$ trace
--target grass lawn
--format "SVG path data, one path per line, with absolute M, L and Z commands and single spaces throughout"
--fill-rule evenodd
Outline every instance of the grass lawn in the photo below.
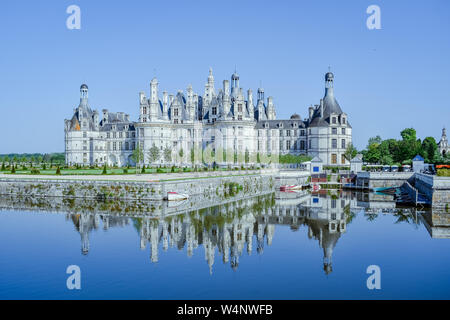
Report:
M 87 168 L 81 169 L 60 169 L 62 175 L 102 175 L 103 168 L 97 168 L 93 169 Z M 144 170 L 146 174 L 159 173 L 174 173 L 193 172 L 193 170 L 189 168 L 183 169 L 178 168 L 174 168 L 174 171 L 172 172 L 171 168 L 149 168 Z M 136 174 L 136 168 L 127 168 L 128 172 L 124 174 L 124 168 L 107 168 L 107 175 L 132 175 Z M 56 169 L 48 169 L 44 170 L 40 169 L 40 175 L 56 175 Z M 31 170 L 24 170 L 16 169 L 15 174 L 26 175 L 35 175 L 31 174 Z M 237 170 L 227 170 L 226 168 L 222 168 L 217 171 L 228 171 L 232 172 Z M 11 174 L 10 170 L 0 171 L 6 174 Z M 138 170 L 141 175 L 141 170 Z M 208 172 L 214 172 L 213 170 Z M 197 171 L 200 172 L 205 172 L 203 171 Z

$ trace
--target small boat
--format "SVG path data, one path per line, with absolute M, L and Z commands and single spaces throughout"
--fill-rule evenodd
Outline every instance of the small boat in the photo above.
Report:
M 285 185 L 280 187 L 280 191 L 286 192 L 287 191 L 298 190 L 302 188 L 302 186 L 298 185 Z
M 187 199 L 190 197 L 186 194 L 184 194 L 176 192 L 168 192 L 167 195 L 167 200 L 170 201 L 178 201 Z

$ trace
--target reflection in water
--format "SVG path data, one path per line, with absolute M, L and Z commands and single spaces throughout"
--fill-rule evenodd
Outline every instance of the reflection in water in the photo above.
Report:
M 128 209 L 130 205 L 125 203 L 103 204 L 82 202 L 79 207 L 73 202 L 66 209 L 62 203 L 57 206 L 59 210 L 66 210 L 67 219 L 73 223 L 81 238 L 81 251 L 83 255 L 88 254 L 90 248 L 89 235 L 93 230 L 99 229 L 101 224 L 105 230 L 114 227 L 121 227 L 132 224 L 139 235 L 141 249 L 150 248 L 150 260 L 156 264 L 160 255 L 159 249 L 166 251 L 171 247 L 175 247 L 179 250 L 185 250 L 190 258 L 199 247 L 203 246 L 206 261 L 212 274 L 217 252 L 223 262 L 236 271 L 239 266 L 239 258 L 244 254 L 251 255 L 255 245 L 257 254 L 263 254 L 265 245 L 270 246 L 274 238 L 275 226 L 289 226 L 292 231 L 296 231 L 303 227 L 307 228 L 308 238 L 317 241 L 323 252 L 323 268 L 326 275 L 332 272 L 333 252 L 339 239 L 358 213 L 363 213 L 368 221 L 375 221 L 380 214 L 392 214 L 397 218 L 396 223 L 409 223 L 417 226 L 423 222 L 432 237 L 450 238 L 450 214 L 422 211 L 410 208 L 396 209 L 392 196 L 370 193 L 345 192 L 321 190 L 317 193 L 302 192 L 298 193 L 276 193 L 233 201 L 210 207 L 158 216 L 142 214 L 142 210 L 137 213 Z M 45 211 L 55 208 L 55 203 L 38 200 L 5 198 L 0 200 L 1 208 L 16 208 L 22 210 L 28 207 Z M 116 213 L 107 213 L 113 206 Z M 140 204 L 132 204 L 137 208 L 143 208 Z

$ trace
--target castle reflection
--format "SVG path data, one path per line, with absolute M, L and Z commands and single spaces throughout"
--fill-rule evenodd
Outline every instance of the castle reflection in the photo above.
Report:
M 327 275 L 333 271 L 333 253 L 339 240 L 346 232 L 356 214 L 362 214 L 370 221 L 376 219 L 379 214 L 391 214 L 397 217 L 397 222 L 425 224 L 431 236 L 449 237 L 449 215 L 426 212 L 419 212 L 411 208 L 396 209 L 392 196 L 372 193 L 366 193 L 322 190 L 317 193 L 311 193 L 307 191 L 287 193 L 274 193 L 242 199 L 204 208 L 200 207 L 194 210 L 171 211 L 169 215 L 150 215 L 140 214 L 121 208 L 119 203 L 112 204 L 117 213 L 109 213 L 111 206 L 83 201 L 79 203 L 49 203 L 48 200 L 7 198 L 0 199 L 1 209 L 6 207 L 23 210 L 27 208 L 38 209 L 45 211 L 66 211 L 67 220 L 72 222 L 81 239 L 81 254 L 88 255 L 90 248 L 89 236 L 94 230 L 133 226 L 138 233 L 142 250 L 149 248 L 149 259 L 155 264 L 169 247 L 185 251 L 189 258 L 200 250 L 204 252 L 205 259 L 211 274 L 217 257 L 234 270 L 238 269 L 241 255 L 252 255 L 255 248 L 257 254 L 262 255 L 266 246 L 270 246 L 274 240 L 276 227 L 287 226 L 294 232 L 305 228 L 305 233 L 310 240 L 316 241 L 323 252 L 323 270 Z

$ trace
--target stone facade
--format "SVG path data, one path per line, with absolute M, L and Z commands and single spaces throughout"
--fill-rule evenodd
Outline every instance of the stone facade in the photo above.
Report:
M 344 155 L 346 149 L 352 142 L 352 129 L 349 123 L 347 114 L 342 111 L 334 96 L 334 75 L 329 71 L 325 76 L 325 95 L 318 105 L 309 107 L 309 116 L 303 119 L 297 113 L 287 120 L 277 120 L 274 99 L 270 96 L 265 100 L 263 87 L 257 90 L 257 100 L 253 100 L 253 92 L 250 88 L 245 94 L 239 84 L 240 78 L 236 71 L 231 78 L 231 83 L 224 79 L 222 88 L 216 93 L 213 71 L 210 70 L 203 96 L 194 93 L 192 86 L 188 86 L 186 93 L 179 91 L 174 95 L 164 91 L 160 100 L 158 79 L 154 78 L 150 83 L 150 97 L 146 96 L 145 92 L 139 92 L 139 118 L 137 122 L 130 121 L 129 115 L 120 112 L 113 113 L 104 108 L 101 115 L 90 108 L 88 101 L 88 87 L 84 84 L 80 87 L 81 94 L 79 107 L 75 108 L 72 118 L 65 121 L 65 151 L 67 164 L 92 165 L 134 165 L 132 153 L 139 146 L 143 151 L 144 158 L 139 160 L 140 164 L 165 165 L 197 165 L 202 163 L 202 157 L 196 157 L 192 164 L 191 153 L 209 149 L 218 158 L 214 161 L 219 165 L 250 164 L 258 163 L 258 156 L 286 154 L 317 156 L 322 160 L 324 165 L 350 165 Z M 156 160 L 151 155 L 150 150 L 158 149 Z

